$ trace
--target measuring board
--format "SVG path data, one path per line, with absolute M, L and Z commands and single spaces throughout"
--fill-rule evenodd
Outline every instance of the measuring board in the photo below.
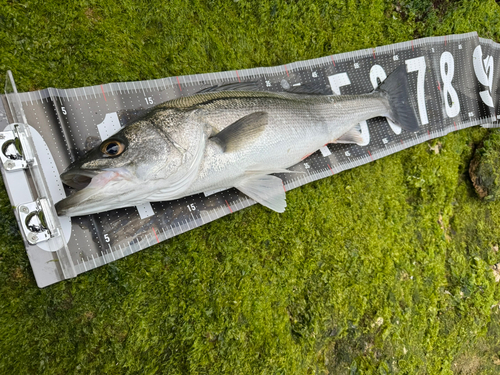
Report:
M 301 84 L 337 94 L 357 94 L 371 92 L 391 71 L 404 64 L 409 74 L 410 100 L 420 123 L 419 132 L 405 132 L 384 118 L 371 119 L 357 125 L 363 140 L 360 144 L 329 144 L 290 169 L 304 173 L 277 174 L 283 180 L 285 191 L 375 160 L 412 146 L 463 128 L 481 124 L 488 127 L 497 127 L 498 111 L 498 68 L 494 64 L 500 57 L 500 45 L 479 37 L 474 33 L 421 39 L 273 67 L 174 77 L 145 81 L 106 84 L 72 89 L 48 89 L 17 94 L 12 76 L 9 71 L 5 95 L 1 96 L 0 125 L 2 148 L 2 174 L 22 232 L 30 260 L 38 285 L 43 287 L 101 266 L 256 203 L 236 189 L 199 194 L 174 201 L 152 203 L 81 217 L 57 217 L 53 205 L 70 193 L 62 184 L 59 175 L 69 164 L 83 155 L 88 137 L 105 139 L 155 105 L 182 96 L 192 95 L 205 88 L 219 84 L 249 81 L 256 82 L 259 91 L 279 92 Z

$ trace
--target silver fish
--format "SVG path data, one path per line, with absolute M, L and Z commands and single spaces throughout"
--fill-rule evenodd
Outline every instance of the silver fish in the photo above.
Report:
M 157 106 L 144 116 L 125 127 L 69 166 L 60 176 L 64 183 L 79 190 L 56 204 L 57 214 L 71 216 L 91 214 L 148 202 L 173 200 L 198 193 L 234 187 L 261 204 L 277 212 L 285 211 L 286 203 L 282 180 L 270 174 L 283 172 L 326 144 L 334 142 L 361 142 L 360 133 L 353 127 L 361 121 L 384 115 L 409 132 L 418 130 L 418 121 L 409 102 L 406 67 L 402 64 L 373 92 L 361 95 L 310 95 L 286 92 L 278 93 L 228 90 L 223 87 L 194 95 L 169 101 Z

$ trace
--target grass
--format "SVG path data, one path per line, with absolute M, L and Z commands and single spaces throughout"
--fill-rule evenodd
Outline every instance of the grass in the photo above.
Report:
M 473 127 L 286 193 L 289 205 L 285 214 L 277 214 L 257 205 L 106 266 L 41 290 L 36 287 L 5 189 L 0 194 L 0 373 L 95 374 L 107 373 L 292 374 L 318 373 L 341 374 L 455 374 L 498 373 L 500 366 L 500 316 L 498 307 L 500 291 L 490 267 L 500 261 L 500 203 L 479 201 L 466 171 L 476 146 L 493 131 Z M 499 7 L 494 1 L 284 1 L 172 1 L 168 2 L 112 1 L 29 1 L 0 3 L 0 74 L 11 68 L 21 92 L 53 86 L 61 88 L 216 71 L 274 65 L 427 36 L 476 31 L 482 36 L 500 42 Z

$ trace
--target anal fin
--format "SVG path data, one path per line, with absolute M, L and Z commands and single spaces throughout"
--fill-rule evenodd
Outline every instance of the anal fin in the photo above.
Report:
M 348 143 L 363 144 L 364 140 L 359 130 L 359 126 L 355 126 L 345 133 L 334 142 L 337 143 Z
M 255 201 L 272 210 L 280 213 L 285 211 L 286 203 L 286 195 L 282 180 L 276 176 L 268 175 L 251 175 L 245 178 L 235 187 L 251 198 L 255 200 Z

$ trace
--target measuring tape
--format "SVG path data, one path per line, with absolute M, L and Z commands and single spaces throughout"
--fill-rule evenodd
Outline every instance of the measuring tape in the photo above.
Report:
M 182 96 L 192 95 L 209 86 L 232 82 L 255 81 L 260 91 L 283 91 L 295 86 L 305 85 L 341 95 L 352 95 L 370 92 L 395 68 L 404 64 L 408 72 L 410 91 L 410 105 L 414 107 L 422 126 L 417 133 L 404 132 L 385 118 L 377 118 L 362 122 L 357 126 L 363 140 L 358 144 L 329 144 L 290 169 L 304 173 L 279 174 L 287 191 L 308 183 L 372 161 L 412 146 L 463 128 L 481 124 L 488 127 L 496 127 L 499 116 L 497 91 L 498 69 L 494 64 L 500 56 L 500 46 L 489 40 L 479 38 L 475 32 L 459 35 L 427 38 L 272 67 L 194 75 L 135 82 L 115 83 L 72 89 L 49 89 L 24 93 L 8 93 L 3 101 L 10 104 L 0 108 L 0 126 L 8 130 L 6 116 L 28 124 L 37 141 L 35 147 L 49 197 L 49 209 L 66 195 L 58 176 L 70 163 L 83 155 L 88 137 L 105 139 L 155 105 Z M 41 242 L 25 241 L 38 285 L 42 287 L 100 266 L 247 207 L 256 203 L 235 188 L 217 192 L 207 192 L 173 201 L 151 203 L 83 217 L 53 218 L 54 228 L 46 242 L 56 241 L 57 245 L 45 245 Z M 34 193 L 18 193 L 26 190 L 26 180 L 15 178 L 6 170 L 2 170 L 11 201 L 16 206 L 26 201 L 42 198 Z M 26 227 L 25 219 L 19 223 L 21 228 Z M 47 259 L 60 261 L 48 263 Z

